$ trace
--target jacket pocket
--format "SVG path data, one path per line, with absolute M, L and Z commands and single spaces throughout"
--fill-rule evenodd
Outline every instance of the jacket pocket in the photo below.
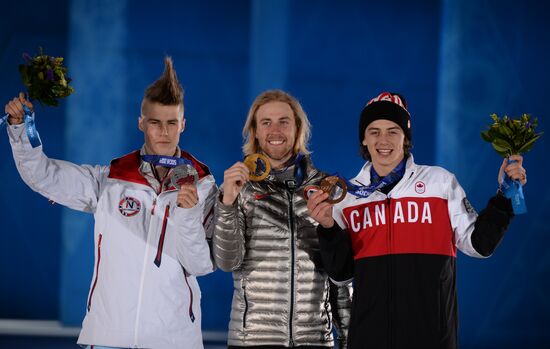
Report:
M 243 314 L 243 329 L 247 328 L 246 327 L 246 321 L 248 309 L 248 303 L 246 290 L 246 286 L 243 286 L 243 292 L 244 306 L 245 306 Z
M 195 318 L 193 310 L 193 292 L 191 287 L 189 283 L 187 274 L 184 269 L 184 275 L 186 284 L 188 288 L 190 297 L 189 302 L 189 306 L 188 311 L 191 322 L 195 322 Z
M 88 296 L 87 308 L 88 312 L 89 312 L 91 308 L 91 304 L 94 292 L 98 281 L 99 275 L 99 270 L 101 259 L 101 250 L 102 234 L 99 234 L 97 252 L 97 261 L 95 271 L 95 276 L 94 281 L 91 288 L 89 298 Z
M 158 244 L 157 251 L 155 258 L 154 263 L 157 267 L 160 267 L 163 249 L 163 245 L 164 243 L 167 225 L 169 214 L 170 205 L 166 205 L 162 226 Z

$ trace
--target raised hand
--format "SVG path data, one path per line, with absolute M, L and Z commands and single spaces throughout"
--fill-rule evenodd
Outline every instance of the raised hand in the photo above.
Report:
M 18 97 L 14 98 L 5 105 L 5 113 L 9 114 L 8 119 L 9 124 L 13 125 L 20 124 L 24 122 L 24 117 L 25 113 L 23 108 L 23 104 L 27 106 L 31 110 L 33 110 L 33 104 L 27 100 L 25 94 L 22 92 L 20 92 Z
M 504 173 L 513 180 L 519 180 L 522 185 L 525 185 L 527 181 L 526 176 L 526 171 L 522 165 L 523 161 L 523 157 L 520 155 L 513 155 L 508 158 L 504 159 L 499 171 L 498 181 L 500 185 L 504 179 Z M 508 164 L 508 159 L 513 162 Z
M 247 181 L 249 181 L 249 168 L 241 162 L 237 162 L 226 170 L 224 172 L 224 181 L 222 185 L 223 189 L 223 197 L 222 202 L 226 205 L 232 205 Z

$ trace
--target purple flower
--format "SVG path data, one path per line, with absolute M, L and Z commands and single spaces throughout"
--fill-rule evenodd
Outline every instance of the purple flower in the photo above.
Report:
M 33 59 L 32 56 L 31 56 L 27 53 L 23 53 L 23 55 L 22 55 L 24 60 L 28 63 L 30 63 L 32 60 Z
M 49 68 L 48 67 L 46 79 L 49 81 L 54 81 L 54 77 L 53 70 Z

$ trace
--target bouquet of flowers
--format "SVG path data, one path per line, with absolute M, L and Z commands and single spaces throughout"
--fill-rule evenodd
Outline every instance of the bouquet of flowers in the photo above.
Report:
M 504 157 L 508 157 L 512 155 L 520 155 L 530 150 L 533 146 L 536 140 L 540 138 L 542 134 L 534 132 L 538 124 L 538 119 L 531 120 L 530 114 L 524 114 L 518 119 L 512 119 L 505 115 L 501 120 L 495 113 L 490 116 L 494 122 L 486 131 L 481 132 L 481 136 L 483 140 L 490 142 L 497 153 Z
M 538 124 L 537 119 L 531 120 L 530 115 L 524 114 L 518 119 L 512 119 L 505 115 L 502 119 L 495 114 L 490 115 L 494 122 L 486 131 L 481 132 L 481 136 L 485 141 L 490 142 L 497 153 L 506 158 L 512 155 L 520 155 L 530 150 L 533 146 L 536 140 L 540 138 L 542 134 L 534 132 Z M 513 209 L 515 214 L 522 214 L 527 212 L 522 186 L 519 181 L 513 181 L 506 174 L 499 185 L 499 189 L 503 192 L 505 196 L 511 199 Z M 508 158 L 508 163 L 512 162 Z
M 50 106 L 58 106 L 58 99 L 69 96 L 75 90 L 69 85 L 71 78 L 67 76 L 67 69 L 63 64 L 64 57 L 54 57 L 44 54 L 42 48 L 39 48 L 39 54 L 33 57 L 26 53 L 22 55 L 26 63 L 19 65 L 19 69 L 24 85 L 27 86 L 29 98 L 39 101 L 42 104 Z

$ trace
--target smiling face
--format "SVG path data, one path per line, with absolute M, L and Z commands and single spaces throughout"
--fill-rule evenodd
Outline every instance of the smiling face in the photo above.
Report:
M 255 137 L 262 151 L 269 157 L 272 167 L 276 169 L 282 167 L 293 155 L 294 146 L 296 139 L 297 129 L 295 116 L 289 104 L 277 101 L 273 101 L 262 105 L 258 109 L 255 116 L 256 126 Z
M 145 144 L 147 152 L 151 155 L 159 155 L 172 156 L 176 153 L 176 149 L 179 142 L 180 136 L 184 129 L 185 125 L 185 121 L 183 117 L 183 105 L 165 105 L 155 102 L 145 101 L 142 105 L 142 115 L 140 116 L 138 126 L 140 130 L 144 132 Z
M 380 176 L 384 176 L 390 173 L 399 163 L 404 157 L 404 152 L 405 136 L 403 131 L 396 122 L 383 119 L 379 119 L 370 123 L 365 130 L 364 137 L 362 144 L 367 147 L 371 157 L 373 165 L 376 171 Z

